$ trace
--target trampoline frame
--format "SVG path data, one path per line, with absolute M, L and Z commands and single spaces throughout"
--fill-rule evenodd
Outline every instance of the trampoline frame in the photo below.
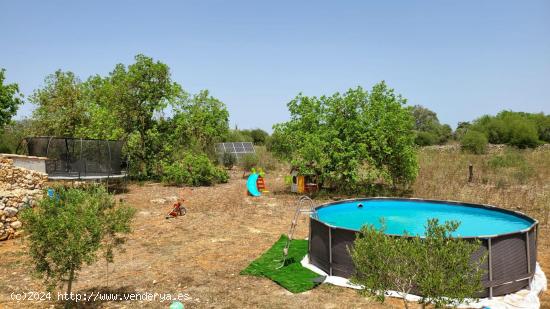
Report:
M 481 267 L 487 271 L 482 278 L 482 285 L 484 289 L 477 297 L 488 297 L 499 296 L 515 292 L 529 286 L 535 273 L 535 269 L 537 253 L 538 229 L 538 221 L 520 212 L 500 208 L 492 205 L 467 203 L 456 201 L 436 200 L 411 198 L 375 197 L 343 200 L 323 204 L 315 208 L 315 212 L 310 216 L 308 256 L 311 263 L 331 276 L 351 277 L 355 272 L 355 268 L 349 252 L 359 231 L 331 225 L 320 220 L 317 214 L 317 210 L 326 207 L 332 207 L 351 202 L 375 200 L 389 200 L 416 201 L 487 209 L 511 214 L 528 220 L 533 223 L 527 228 L 515 232 L 493 235 L 483 235 L 471 237 L 455 237 L 459 239 L 477 240 L 481 242 L 480 250 L 472 255 L 472 260 L 478 259 L 486 253 L 487 257 Z M 405 237 L 402 235 L 386 234 L 390 236 Z
M 16 152 L 17 154 L 24 141 L 26 143 L 27 153 L 30 155 L 39 155 L 48 158 L 46 161 L 46 170 L 49 179 L 54 180 L 104 180 L 124 178 L 127 176 L 127 165 L 125 171 L 121 166 L 120 173 L 114 172 L 112 166 L 113 160 L 111 148 L 111 143 L 114 142 L 118 143 L 122 141 L 116 140 L 83 138 L 49 136 L 36 136 L 32 137 L 25 137 L 18 146 Z M 64 140 L 66 152 L 61 153 L 67 156 L 64 161 L 67 163 L 71 161 L 68 143 L 69 140 L 76 142 L 80 142 L 80 154 L 78 158 L 78 168 L 76 171 L 67 169 L 65 172 L 61 172 L 54 168 L 55 171 L 51 174 L 48 170 L 48 165 L 60 159 L 50 157 L 50 145 L 53 140 Z M 94 172 L 88 173 L 87 168 L 86 161 L 83 157 L 83 142 L 87 142 L 90 141 L 105 142 L 108 156 L 107 172 Z M 29 141 L 33 139 L 48 139 L 45 154 L 38 154 L 30 153 L 29 148 Z M 122 164 L 122 155 L 120 161 Z M 97 163 L 99 161 L 93 161 Z

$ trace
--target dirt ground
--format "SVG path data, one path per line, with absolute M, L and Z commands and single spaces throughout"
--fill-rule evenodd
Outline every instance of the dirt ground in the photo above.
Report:
M 210 187 L 196 188 L 186 194 L 187 215 L 179 218 L 167 220 L 163 218 L 170 209 L 171 201 L 162 204 L 150 202 L 159 198 L 169 199 L 178 195 L 182 189 L 154 183 L 128 185 L 128 192 L 116 196 L 139 210 L 133 223 L 134 230 L 124 247 L 126 251 L 117 253 L 114 263 L 109 265 L 101 260 L 79 272 L 79 276 L 74 289 L 80 293 L 159 293 L 158 297 L 167 293 L 185 295 L 185 308 L 402 308 L 401 300 L 389 299 L 383 305 L 370 301 L 353 290 L 324 284 L 306 293 L 292 294 L 268 279 L 239 275 L 240 271 L 267 249 L 289 228 L 297 196 L 288 194 L 283 179 L 283 172 L 268 175 L 267 185 L 271 192 L 257 199 L 245 195 L 245 182 L 241 172 L 234 172 L 229 183 Z M 11 294 L 33 291 L 44 292 L 44 287 L 40 279 L 33 277 L 23 242 L 20 238 L 0 243 L 0 308 L 51 308 L 60 306 L 61 302 L 45 301 L 16 301 L 11 299 Z M 160 301 L 157 297 L 157 301 L 99 301 L 79 304 L 84 308 L 168 308 L 170 301 Z M 540 229 L 538 261 L 549 261 L 548 226 Z M 298 225 L 298 237 L 305 237 L 307 233 L 307 221 L 304 215 Z M 542 296 L 545 307 L 550 307 L 549 292 Z M 541 263 L 546 273 L 550 273 L 549 262 Z

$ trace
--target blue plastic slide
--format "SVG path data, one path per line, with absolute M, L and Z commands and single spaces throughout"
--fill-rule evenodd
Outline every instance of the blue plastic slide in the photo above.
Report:
M 257 187 L 257 181 L 259 176 L 260 175 L 256 173 L 252 173 L 248 178 L 247 183 L 247 188 L 249 193 L 253 196 L 257 197 L 261 195 Z

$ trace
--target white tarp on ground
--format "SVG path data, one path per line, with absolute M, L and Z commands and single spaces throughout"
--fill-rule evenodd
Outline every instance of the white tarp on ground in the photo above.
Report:
M 547 278 L 537 262 L 534 277 L 532 281 L 530 290 L 524 289 L 512 294 L 490 298 L 475 299 L 467 305 L 465 304 L 458 306 L 458 308 L 476 308 L 505 309 L 523 309 L 540 308 L 540 301 L 538 296 L 542 292 L 547 290 Z M 329 283 L 334 285 L 356 289 L 361 289 L 361 286 L 351 284 L 348 279 L 336 276 L 330 276 L 319 268 L 309 263 L 309 258 L 307 254 L 301 262 L 302 266 L 311 270 L 314 272 L 326 277 L 324 283 Z M 414 295 L 407 295 L 406 299 L 412 302 L 419 301 L 421 297 Z M 403 297 L 400 293 L 393 291 L 388 291 L 385 295 L 393 297 Z

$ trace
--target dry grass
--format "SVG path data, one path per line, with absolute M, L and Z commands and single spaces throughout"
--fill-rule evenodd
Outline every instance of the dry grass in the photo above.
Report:
M 267 279 L 239 275 L 240 271 L 272 245 L 288 229 L 293 212 L 296 196 L 288 193 L 284 180 L 287 170 L 280 169 L 267 174 L 267 185 L 271 193 L 259 198 L 246 197 L 242 172 L 234 171 L 228 184 L 197 188 L 187 195 L 187 216 L 168 221 L 163 217 L 169 210 L 170 204 L 154 205 L 149 200 L 176 196 L 182 189 L 157 184 L 131 185 L 128 192 L 117 196 L 138 209 L 133 232 L 123 252 L 118 253 L 113 264 L 107 267 L 103 261 L 84 267 L 75 286 L 76 291 L 107 291 L 130 292 L 187 293 L 192 299 L 186 302 L 187 308 L 401 308 L 401 300 L 391 299 L 383 305 L 372 302 L 349 289 L 324 285 L 306 293 L 292 294 Z M 544 222 L 547 215 L 550 177 L 550 150 L 521 152 L 532 171 L 525 177 L 517 174 L 514 166 L 496 170 L 489 165 L 489 155 L 473 156 L 454 152 L 423 150 L 420 155 L 421 166 L 420 175 L 414 187 L 416 197 L 487 203 L 522 211 Z M 24 253 L 25 247 L 21 238 L 0 243 L 0 308 L 47 308 L 60 305 L 54 302 L 16 302 L 9 299 L 12 292 L 45 291 L 40 279 L 32 277 L 29 260 Z M 549 224 L 541 224 L 538 247 L 538 259 L 546 273 L 550 274 Z M 166 308 L 168 303 L 127 301 L 123 302 L 99 302 L 85 305 L 86 308 Z M 296 235 L 303 237 L 307 234 L 307 221 L 302 218 Z M 469 163 L 474 165 L 475 178 L 473 183 L 467 183 Z M 549 292 L 542 296 L 543 308 L 550 308 Z
M 550 150 L 532 150 L 516 151 L 504 150 L 488 155 L 472 155 L 454 151 L 426 150 L 420 152 L 419 157 L 421 169 L 418 177 L 413 187 L 415 197 L 463 201 L 468 202 L 490 204 L 509 209 L 521 211 L 539 220 L 543 225 L 547 225 L 550 200 Z M 503 162 L 498 158 L 510 158 L 510 166 L 496 167 L 494 162 Z M 474 177 L 472 183 L 468 182 L 468 165 L 473 164 Z
M 548 221 L 550 208 L 550 149 L 546 147 L 538 150 L 529 150 L 515 151 L 508 149 L 503 149 L 484 155 L 475 155 L 465 154 L 458 151 L 432 150 L 424 150 L 420 152 L 419 157 L 421 170 L 413 188 L 415 197 L 434 199 L 455 200 L 468 202 L 489 204 L 522 212 L 538 220 L 539 224 L 538 253 L 537 259 L 547 276 L 550 274 L 550 225 Z M 495 167 L 495 157 L 503 158 L 511 156 L 512 166 Z M 542 308 L 550 308 L 550 297 L 547 291 L 541 298 Z M 473 182 L 468 182 L 468 165 L 473 164 L 474 175 Z

